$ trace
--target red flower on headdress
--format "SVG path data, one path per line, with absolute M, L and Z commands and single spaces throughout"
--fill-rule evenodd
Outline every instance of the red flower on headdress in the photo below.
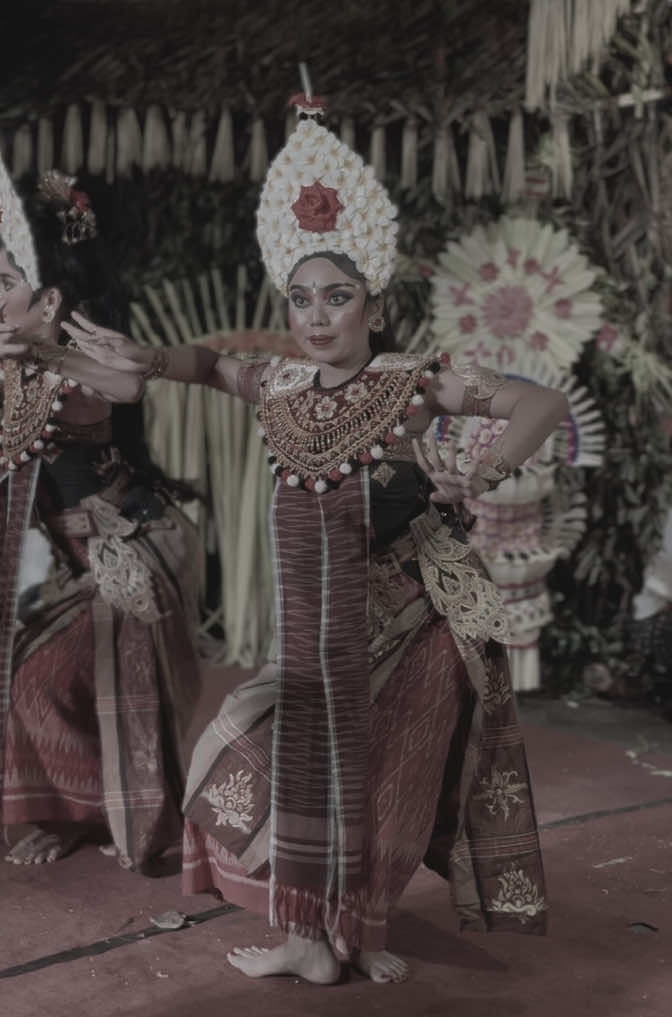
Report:
M 75 207 L 82 211 L 86 211 L 90 206 L 90 200 L 88 195 L 84 192 L 72 189 L 70 193 L 70 199 Z
M 308 187 L 302 185 L 299 197 L 291 207 L 298 220 L 300 228 L 308 231 L 323 233 L 335 229 L 338 215 L 344 208 L 338 197 L 337 189 L 323 186 L 320 181 L 316 181 Z
M 298 107 L 302 110 L 307 110 L 322 111 L 326 110 L 326 101 L 323 97 L 315 96 L 308 97 L 304 92 L 292 95 L 288 103 L 289 107 L 293 105 Z

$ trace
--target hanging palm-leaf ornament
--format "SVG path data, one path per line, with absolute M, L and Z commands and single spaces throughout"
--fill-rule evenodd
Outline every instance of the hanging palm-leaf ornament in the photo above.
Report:
M 505 371 L 512 370 L 522 354 L 532 351 L 558 368 L 567 368 L 576 361 L 582 347 L 602 324 L 602 304 L 599 296 L 592 287 L 597 273 L 566 232 L 533 219 L 505 217 L 487 226 L 479 226 L 457 242 L 451 242 L 441 255 L 433 280 L 433 333 L 440 347 L 448 352 L 474 355 L 482 365 Z
M 566 420 L 516 474 L 468 505 L 476 520 L 470 536 L 507 602 L 511 633 L 510 656 L 515 689 L 533 689 L 540 685 L 538 638 L 541 627 L 551 621 L 551 605 L 545 579 L 558 558 L 567 556 L 583 534 L 586 524 L 586 498 L 577 486 L 556 485 L 557 464 L 594 467 L 601 463 L 605 440 L 604 426 L 597 406 L 568 371 L 603 322 L 601 299 L 592 287 L 597 273 L 571 240 L 568 233 L 530 219 L 505 217 L 451 244 L 441 257 L 433 282 L 433 334 L 441 348 L 452 353 L 455 364 L 460 358 L 473 359 L 509 377 L 561 389 L 569 400 L 570 412 Z M 476 458 L 499 438 L 507 421 L 461 417 L 439 422 L 439 435 L 457 442 L 461 461 Z

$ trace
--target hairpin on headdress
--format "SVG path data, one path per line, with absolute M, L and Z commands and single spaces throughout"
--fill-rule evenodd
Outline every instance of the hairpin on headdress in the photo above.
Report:
M 373 168 L 325 127 L 316 122 L 316 116 L 326 111 L 325 101 L 312 95 L 304 68 L 302 72 L 304 91 L 289 101 L 307 117 L 301 119 L 282 150 L 270 165 L 262 191 L 257 216 L 257 235 L 265 265 L 274 285 L 286 294 L 289 275 L 297 262 L 308 255 L 328 252 L 348 255 L 365 278 L 370 292 L 376 295 L 388 285 L 396 260 L 396 210 L 383 186 L 375 177 Z
M 57 216 L 64 226 L 62 237 L 63 242 L 69 245 L 74 245 L 97 236 L 97 226 L 96 217 L 90 206 L 89 196 L 84 192 L 75 189 L 76 178 L 52 169 L 43 173 L 38 182 L 38 192 L 44 201 L 57 207 Z

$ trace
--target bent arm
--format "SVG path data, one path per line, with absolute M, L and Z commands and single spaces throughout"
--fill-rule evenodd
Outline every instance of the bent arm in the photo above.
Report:
M 565 394 L 556 389 L 516 380 L 510 380 L 489 370 L 471 364 L 463 370 L 459 364 L 453 368 L 442 369 L 428 398 L 433 414 L 468 415 L 507 419 L 509 423 L 497 443 L 497 451 L 512 468 L 519 466 L 535 452 L 569 413 L 569 404 Z

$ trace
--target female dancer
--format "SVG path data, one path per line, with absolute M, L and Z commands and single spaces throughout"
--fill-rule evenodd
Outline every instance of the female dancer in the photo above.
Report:
M 196 746 L 187 783 L 183 887 L 188 892 L 218 889 L 228 901 L 269 914 L 270 924 L 287 932 L 287 941 L 277 949 L 239 948 L 229 954 L 229 962 L 251 977 L 291 971 L 319 984 L 337 981 L 341 962 L 349 960 L 376 981 L 398 981 L 407 975 L 406 963 L 385 950 L 389 912 L 422 860 L 450 880 L 463 928 L 544 931 L 546 902 L 530 784 L 503 645 L 507 623 L 499 597 L 469 545 L 453 505 L 491 489 L 536 450 L 568 412 L 564 395 L 434 356 L 380 352 L 386 329 L 383 296 L 396 256 L 394 211 L 384 190 L 359 157 L 313 119 L 320 103 L 299 96 L 298 106 L 307 114 L 268 171 L 258 215 L 258 238 L 271 280 L 289 297 L 289 325 L 305 359 L 250 364 L 197 347 L 166 352 L 162 366 L 166 377 L 207 384 L 255 403 L 276 482 L 271 517 L 276 584 L 277 657 L 229 697 Z M 488 456 L 459 470 L 453 451 L 442 461 L 433 442 L 425 453 L 419 440 L 441 413 L 508 418 L 508 427 Z M 150 356 L 122 337 L 80 318 L 65 328 L 84 349 L 110 367 L 147 371 Z
M 36 261 L 25 220 L 5 172 L 1 203 L 12 212 L 0 229 L 0 351 L 5 366 L 2 472 L 13 485 L 10 516 L 5 521 L 3 556 L 4 603 L 3 650 L 8 707 L 2 723 L 4 770 L 0 799 L 3 826 L 30 825 L 33 829 L 11 848 L 6 860 L 21 864 L 55 861 L 86 836 L 111 838 L 121 865 L 154 872 L 163 853 L 181 843 L 181 805 L 185 768 L 180 746 L 198 694 L 198 664 L 195 648 L 198 578 L 195 530 L 174 501 L 188 490 L 168 480 L 151 462 L 143 438 L 140 405 L 111 405 L 139 398 L 143 382 L 130 374 L 109 370 L 64 345 L 62 320 L 78 307 L 112 324 L 123 324 L 125 303 L 99 239 L 87 195 L 73 189 L 74 180 L 54 172 L 45 175 L 30 212 Z M 19 623 L 12 654 L 14 583 L 23 533 L 31 519 L 48 539 L 56 564 L 48 580 L 19 600 Z M 66 382 L 72 371 L 85 385 Z

